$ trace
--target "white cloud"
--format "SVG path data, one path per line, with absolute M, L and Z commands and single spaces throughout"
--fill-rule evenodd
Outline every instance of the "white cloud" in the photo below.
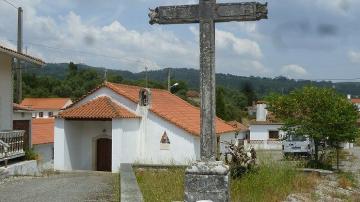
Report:
M 287 65 L 284 65 L 281 70 L 281 73 L 285 76 L 292 78 L 298 78 L 307 75 L 307 72 L 305 68 L 299 65 L 295 64 L 291 64 Z
M 360 52 L 354 51 L 349 51 L 348 54 L 348 56 L 351 62 L 353 63 L 360 64 Z
M 236 55 L 242 56 L 246 56 L 252 58 L 256 58 L 258 59 L 262 57 L 262 52 L 260 47 L 258 43 L 255 41 L 249 39 L 236 37 L 233 33 L 226 31 L 216 29 L 216 48 L 220 50 L 221 51 L 228 51 L 236 53 Z M 190 26 L 190 30 L 195 36 L 197 41 L 198 41 L 199 35 L 199 30 L 194 26 Z

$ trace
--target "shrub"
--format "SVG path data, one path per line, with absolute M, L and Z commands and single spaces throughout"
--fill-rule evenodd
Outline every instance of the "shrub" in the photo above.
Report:
M 29 149 L 25 150 L 25 159 L 28 160 L 39 160 L 39 156 L 32 147 L 31 149 Z
M 244 148 L 244 146 L 228 142 L 223 142 L 223 143 L 229 152 L 225 154 L 225 160 L 228 165 L 229 163 L 230 169 L 230 173 L 232 178 L 238 178 L 245 174 L 245 173 L 249 171 L 255 166 L 256 160 L 256 153 L 254 149 L 252 148 L 248 153 Z M 228 156 L 230 156 L 230 160 L 229 158 Z

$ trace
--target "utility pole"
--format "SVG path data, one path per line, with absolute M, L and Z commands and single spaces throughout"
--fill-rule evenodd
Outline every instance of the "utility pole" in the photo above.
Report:
M 23 39 L 23 11 L 21 7 L 19 7 L 18 10 L 18 23 L 17 42 L 17 52 L 22 53 Z M 21 62 L 18 58 L 17 60 L 16 70 L 17 80 L 17 86 L 16 84 L 17 90 L 17 103 L 20 104 L 22 100 L 22 77 Z
M 170 93 L 171 89 L 171 70 L 172 69 L 168 68 L 168 90 Z

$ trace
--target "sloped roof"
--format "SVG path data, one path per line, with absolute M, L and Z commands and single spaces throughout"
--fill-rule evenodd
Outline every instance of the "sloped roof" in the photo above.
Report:
M 160 117 L 166 120 L 183 129 L 191 134 L 198 136 L 200 135 L 200 109 L 183 100 L 177 96 L 172 94 L 166 90 L 158 89 L 151 89 L 151 102 L 150 111 L 154 113 Z M 91 91 L 77 102 L 84 98 L 88 95 L 94 92 L 102 87 L 106 87 L 112 90 L 118 94 L 136 103 L 140 102 L 139 101 L 139 92 L 142 88 L 142 87 L 111 83 L 107 82 L 95 89 Z M 236 129 L 231 126 L 227 124 L 222 120 L 216 117 L 216 133 L 219 134 L 236 131 Z
M 352 98 L 351 101 L 353 104 L 360 104 L 360 98 Z
M 109 97 L 103 96 L 92 100 L 86 103 L 76 107 L 72 107 L 65 110 L 59 114 L 60 119 L 61 118 L 70 119 L 102 119 L 125 118 L 139 118 L 138 116 L 124 108 L 113 102 Z
M 31 112 L 32 110 L 26 107 L 20 106 L 19 104 L 13 103 L 13 110 L 16 111 L 27 111 Z
M 20 105 L 23 107 L 26 107 L 30 109 L 37 110 L 47 110 L 59 110 L 63 109 L 68 102 L 72 100 L 69 98 L 25 98 L 21 103 Z
M 240 132 L 248 131 L 250 129 L 241 123 L 237 121 L 228 121 L 230 122 L 225 122 L 235 128 Z
M 40 59 L 30 56 L 26 54 L 20 53 L 16 51 L 5 47 L 0 45 L 0 53 L 4 53 L 11 56 L 12 57 L 18 58 L 18 59 L 38 65 L 43 65 L 46 63 Z
M 45 119 L 33 119 L 32 122 L 32 143 L 33 145 L 44 144 L 54 143 L 54 128 L 55 122 L 54 118 L 49 118 Z

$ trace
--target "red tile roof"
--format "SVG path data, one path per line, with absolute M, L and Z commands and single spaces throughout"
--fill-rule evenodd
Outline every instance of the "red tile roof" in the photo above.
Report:
M 32 144 L 34 145 L 43 144 L 54 143 L 54 131 L 55 119 L 51 118 L 47 118 L 49 119 L 33 119 L 32 122 Z
M 79 106 L 69 108 L 59 114 L 59 117 L 67 119 L 103 119 L 124 118 L 140 118 L 140 117 L 131 112 L 115 103 L 108 97 L 102 96 L 88 102 Z
M 249 131 L 249 130 L 250 129 L 241 123 L 237 121 L 230 121 L 226 123 L 228 124 L 235 128 L 240 132 Z
M 359 104 L 360 102 L 360 98 L 354 98 L 350 100 L 352 101 L 351 102 L 354 104 Z
M 26 98 L 21 102 L 20 106 L 25 107 L 35 110 L 59 110 L 63 109 L 68 102 L 72 100 L 69 98 Z
M 165 90 L 159 89 L 151 89 L 151 104 L 150 111 L 151 111 L 166 120 L 174 124 L 183 129 L 191 134 L 199 136 L 200 134 L 200 111 L 198 107 L 193 106 L 187 102 Z M 139 101 L 139 92 L 142 88 L 142 87 L 111 83 L 106 81 L 104 84 L 93 90 L 86 95 L 82 98 L 80 100 L 99 89 L 102 87 L 106 87 L 136 103 L 140 102 Z M 216 117 L 216 133 L 219 134 L 236 131 L 236 129 L 231 126 L 227 124 L 222 120 Z

